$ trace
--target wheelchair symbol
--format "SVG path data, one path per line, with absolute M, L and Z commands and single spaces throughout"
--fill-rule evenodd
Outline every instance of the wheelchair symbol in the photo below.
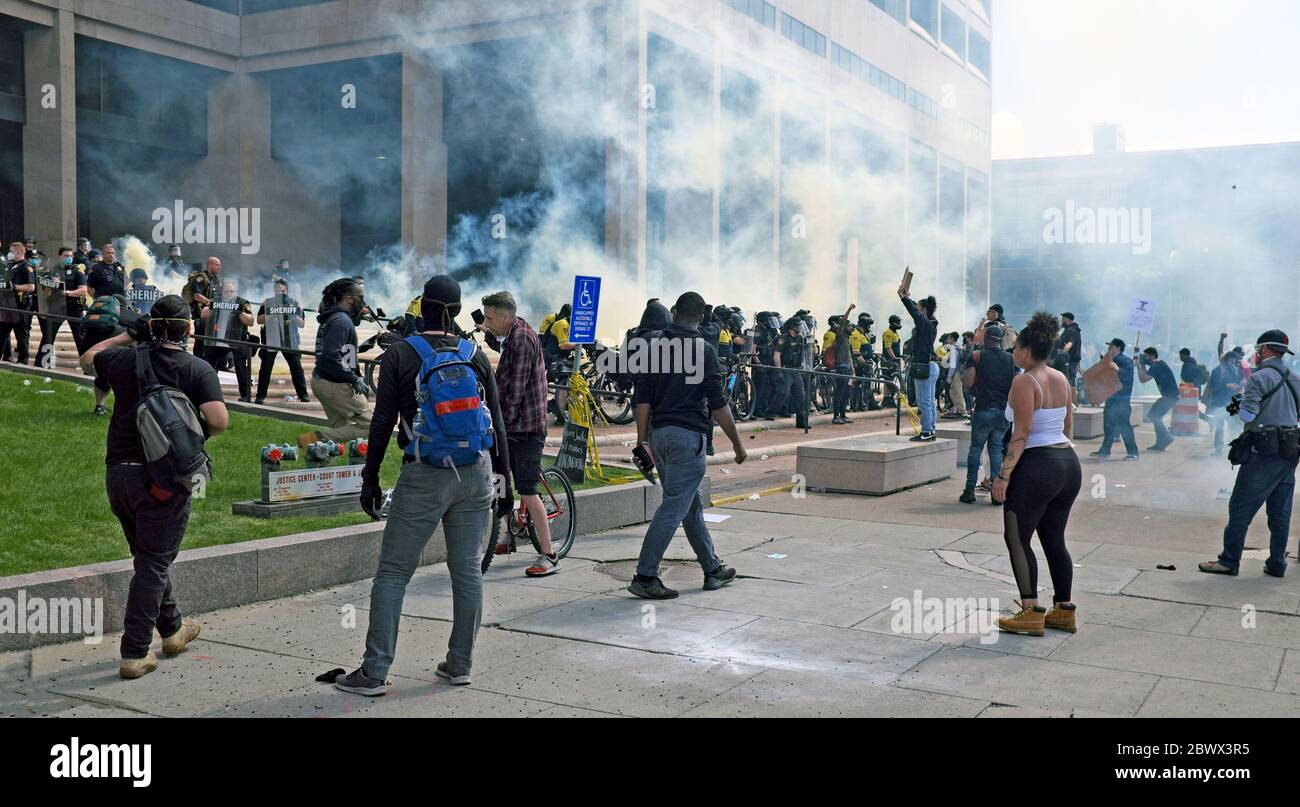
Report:
M 594 301 L 591 295 L 590 284 L 583 283 L 579 299 L 580 306 L 584 307 L 589 307 L 593 305 Z

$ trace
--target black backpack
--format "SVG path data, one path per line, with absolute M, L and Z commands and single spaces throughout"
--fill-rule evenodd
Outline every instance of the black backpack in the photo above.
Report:
M 135 368 L 140 400 L 136 410 L 135 419 L 147 474 L 154 486 L 170 494 L 191 493 L 195 488 L 206 484 L 212 477 L 212 463 L 204 448 L 205 437 L 198 411 L 191 400 L 180 390 L 161 384 L 155 375 L 152 364 L 152 346 L 140 345 L 136 347 Z

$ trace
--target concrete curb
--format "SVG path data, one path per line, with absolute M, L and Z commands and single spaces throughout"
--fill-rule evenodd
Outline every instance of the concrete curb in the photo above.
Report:
M 225 400 L 228 410 L 289 421 L 317 424 L 328 424 L 326 416 L 308 411 L 298 411 L 263 405 L 239 402 L 238 400 Z M 53 379 L 70 382 L 88 387 L 94 386 L 94 378 L 78 372 L 61 368 L 49 369 L 34 366 L 5 363 L 0 365 L 0 369 L 33 376 L 47 376 Z
M 174 589 L 183 613 L 195 614 L 291 596 L 373 577 L 376 572 L 384 524 L 374 523 L 181 551 L 173 566 Z M 49 601 L 70 598 L 102 598 L 103 634 L 121 631 L 127 592 L 133 572 L 131 559 L 0 578 L 0 600 L 8 600 L 13 610 L 21 590 L 29 604 L 37 597 Z M 575 512 L 581 535 L 647 522 L 662 501 L 662 489 L 641 481 L 575 492 Z M 0 632 L 0 653 L 78 639 L 82 634 L 10 632 Z M 439 527 L 421 555 L 421 565 L 437 564 L 446 560 L 445 540 Z M 699 486 L 707 507 L 711 505 L 711 484 L 707 475 Z

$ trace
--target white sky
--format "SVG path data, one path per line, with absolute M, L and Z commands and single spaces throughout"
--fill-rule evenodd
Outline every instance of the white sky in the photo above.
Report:
M 995 0 L 993 7 L 993 111 L 992 146 L 994 159 L 1090 153 L 1092 123 L 1116 123 L 1125 130 L 1128 151 L 1138 151 L 1300 140 L 1300 0 Z

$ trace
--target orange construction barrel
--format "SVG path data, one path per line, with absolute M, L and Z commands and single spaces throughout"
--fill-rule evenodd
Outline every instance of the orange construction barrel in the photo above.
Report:
M 1170 432 L 1178 436 L 1193 436 L 1199 433 L 1200 424 L 1199 417 L 1200 411 L 1198 390 L 1195 386 L 1188 384 L 1180 384 L 1180 397 L 1173 410 Z

